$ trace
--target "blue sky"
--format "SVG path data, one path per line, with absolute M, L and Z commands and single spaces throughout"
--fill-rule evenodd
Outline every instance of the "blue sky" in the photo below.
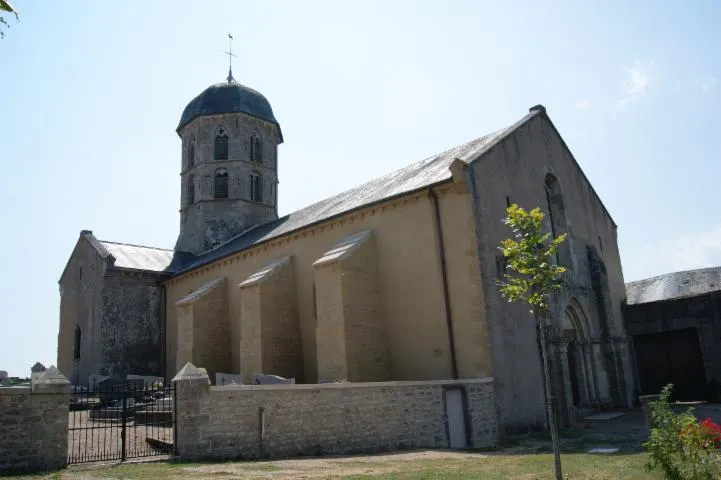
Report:
M 207 86 L 227 76 L 227 31 L 235 35 L 235 79 L 262 92 L 270 100 L 286 139 L 280 150 L 279 213 L 283 214 L 514 122 L 536 104 L 543 104 L 617 223 L 625 278 L 629 281 L 673 271 L 721 264 L 721 217 L 718 206 L 721 171 L 721 56 L 721 2 L 679 2 L 465 1 L 264 1 L 40 2 L 13 0 L 21 21 L 6 17 L 11 25 L 0 45 L 0 176 L 3 180 L 0 294 L 3 308 L 0 368 L 24 376 L 35 361 L 55 365 L 59 303 L 58 280 L 81 229 L 91 229 L 100 239 L 172 248 L 178 232 L 180 142 L 174 130 L 184 106 Z

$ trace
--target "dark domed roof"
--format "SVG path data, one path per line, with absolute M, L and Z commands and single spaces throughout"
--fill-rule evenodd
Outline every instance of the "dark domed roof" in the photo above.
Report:
M 183 111 L 177 130 L 178 134 L 182 128 L 195 118 L 199 116 L 230 113 L 245 113 L 275 124 L 280 128 L 273 114 L 272 109 L 267 99 L 257 91 L 242 85 L 231 79 L 231 81 L 213 85 L 209 87 L 191 101 Z

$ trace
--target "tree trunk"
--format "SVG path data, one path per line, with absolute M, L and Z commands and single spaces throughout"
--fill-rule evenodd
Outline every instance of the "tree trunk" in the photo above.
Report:
M 555 413 L 555 401 L 552 384 L 553 379 L 550 373 L 546 336 L 546 316 L 543 314 L 537 314 L 536 319 L 539 330 L 539 340 L 541 344 L 541 348 L 546 399 L 549 428 L 552 442 L 555 466 L 555 470 L 556 480 L 563 480 L 560 453 L 560 445 L 558 435 L 558 426 Z

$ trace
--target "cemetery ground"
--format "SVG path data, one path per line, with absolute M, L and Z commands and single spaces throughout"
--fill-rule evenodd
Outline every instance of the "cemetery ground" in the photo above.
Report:
M 171 479 L 186 480 L 207 478 L 220 479 L 351 479 L 422 480 L 439 479 L 460 480 L 480 478 L 494 480 L 509 479 L 538 480 L 554 478 L 550 441 L 540 433 L 513 437 L 496 449 L 485 451 L 436 451 L 422 450 L 359 456 L 312 458 L 299 458 L 269 461 L 184 463 L 161 458 L 154 461 L 74 465 L 58 472 L 42 475 L 15 477 L 25 479 L 66 479 L 83 480 L 106 479 Z M 576 427 L 564 431 L 562 441 L 564 474 L 570 479 L 597 480 L 657 480 L 662 478 L 660 472 L 647 473 L 643 468 L 648 458 L 641 445 L 648 435 L 641 409 L 624 410 L 621 416 L 606 420 L 580 421 Z M 694 405 L 698 418 L 711 418 L 721 422 L 721 404 L 699 404 Z M 588 453 L 595 448 L 619 450 L 613 453 Z M 689 405 L 677 405 L 675 409 L 685 409 Z

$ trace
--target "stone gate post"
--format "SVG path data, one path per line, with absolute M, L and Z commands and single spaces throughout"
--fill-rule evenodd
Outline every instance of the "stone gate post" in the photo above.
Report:
M 209 394 L 210 379 L 205 368 L 199 368 L 188 362 L 173 379 L 175 387 L 175 412 L 176 416 L 175 433 L 175 454 L 183 459 L 197 459 L 201 458 L 210 451 L 207 438 L 203 438 L 201 431 L 209 422 L 209 415 L 203 411 L 203 405 Z

